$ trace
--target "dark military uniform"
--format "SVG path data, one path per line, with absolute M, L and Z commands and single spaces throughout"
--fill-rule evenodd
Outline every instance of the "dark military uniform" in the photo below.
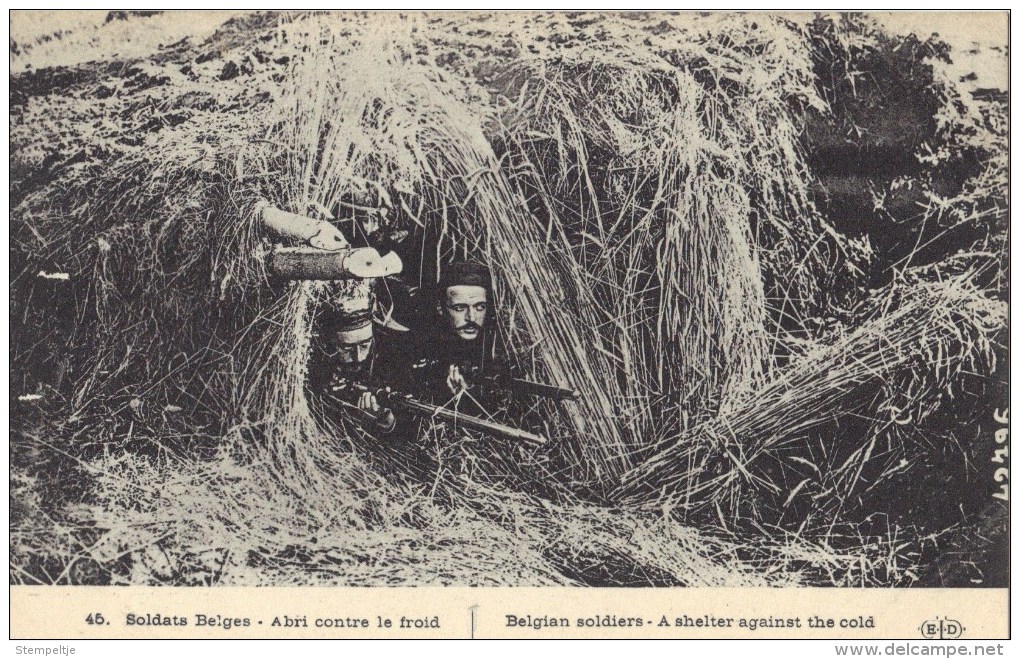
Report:
M 379 472 L 399 481 L 409 476 L 418 480 L 425 480 L 434 468 L 434 464 L 417 442 L 420 431 L 420 420 L 393 409 L 393 425 L 385 423 L 385 413 L 374 418 L 358 409 L 357 404 L 362 392 L 358 385 L 377 393 L 386 389 L 407 392 L 410 354 L 408 350 L 409 341 L 406 334 L 375 326 L 374 331 L 374 342 L 370 355 L 364 361 L 352 364 L 330 359 L 318 345 L 313 346 L 306 386 L 313 406 L 321 415 L 341 422 L 350 418 L 358 424 L 347 427 L 351 437 L 366 447 L 365 455 Z M 387 409 L 385 398 L 379 401 L 380 410 Z
M 398 355 L 388 345 L 394 342 L 385 331 L 375 330 L 368 310 L 353 314 L 345 314 L 329 310 L 316 319 L 315 339 L 311 347 L 306 388 L 313 403 L 325 415 L 332 416 L 344 409 L 362 424 L 368 423 L 370 430 L 392 431 L 383 424 L 372 424 L 369 418 L 355 409 L 363 387 L 373 391 L 383 388 L 388 380 L 393 379 L 401 368 L 406 371 L 406 358 L 402 367 Z M 363 359 L 357 360 L 364 349 L 356 347 L 370 341 L 371 345 Z M 344 344 L 341 339 L 355 335 L 355 344 Z
M 490 312 L 475 339 L 465 340 L 446 322 L 437 323 L 423 335 L 413 367 L 424 397 L 431 403 L 457 409 L 467 414 L 488 418 L 505 408 L 510 373 L 496 340 L 497 335 L 493 321 L 496 315 Z M 455 286 L 474 286 L 486 290 L 486 302 L 491 306 L 492 290 L 491 275 L 485 266 L 468 263 L 458 263 L 446 266 L 437 287 L 435 299 L 442 305 L 448 288 Z M 456 366 L 467 385 L 466 391 L 458 396 L 454 394 L 447 383 L 451 366 Z
M 412 364 L 412 371 L 419 371 L 415 375 L 420 383 L 424 398 L 433 404 L 449 407 L 455 406 L 464 413 L 487 418 L 506 407 L 506 396 L 511 373 L 505 362 L 497 356 L 494 347 L 495 341 L 489 338 L 494 330 L 486 330 L 476 340 L 468 341 L 449 331 L 437 330 L 426 343 L 427 351 Z M 456 397 L 447 383 L 451 366 L 456 366 L 468 385 L 466 393 Z

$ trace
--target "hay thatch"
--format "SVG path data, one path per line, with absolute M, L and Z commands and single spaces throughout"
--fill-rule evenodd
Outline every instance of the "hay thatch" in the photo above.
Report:
M 951 395 L 964 370 L 994 370 L 994 341 L 1006 326 L 1007 306 L 980 293 L 967 278 L 953 278 L 944 282 L 898 287 L 880 298 L 880 313 L 873 319 L 845 335 L 806 351 L 742 406 L 701 425 L 653 450 L 653 456 L 625 476 L 617 495 L 634 500 L 651 498 L 661 505 L 691 509 L 716 506 L 733 514 L 761 518 L 758 506 L 787 504 L 811 478 L 843 484 L 842 492 L 830 492 L 831 497 L 848 496 L 847 484 L 853 485 L 874 447 L 874 436 L 857 437 L 852 459 L 823 474 L 824 465 L 810 463 L 797 448 L 807 434 L 844 416 L 875 414 L 877 423 L 921 424 L 944 392 Z M 854 438 L 842 437 L 839 442 L 853 442 Z
M 406 15 L 257 14 L 230 22 L 199 44 L 184 40 L 150 57 L 23 74 L 15 79 L 11 127 L 17 151 L 12 188 L 12 298 L 18 318 L 13 381 L 47 401 L 47 420 L 17 445 L 50 452 L 58 442 L 89 486 L 73 513 L 88 520 L 88 538 L 58 532 L 67 553 L 101 563 L 114 582 L 299 583 L 306 565 L 325 583 L 710 584 L 883 582 L 881 560 L 864 561 L 869 543 L 845 553 L 804 537 L 739 541 L 696 533 L 667 515 L 580 503 L 579 498 L 603 495 L 624 475 L 628 494 L 669 493 L 671 504 L 695 509 L 722 503 L 739 511 L 760 485 L 756 461 L 782 461 L 787 442 L 849 413 L 886 414 L 903 393 L 882 390 L 875 373 L 910 373 L 918 350 L 945 348 L 937 364 L 955 370 L 972 355 L 945 339 L 957 329 L 976 341 L 994 322 L 973 306 L 984 297 L 959 281 L 921 288 L 934 308 L 911 302 L 849 317 L 861 325 L 805 352 L 801 340 L 819 340 L 818 319 L 832 312 L 828 289 L 832 279 L 856 280 L 867 244 L 835 233 L 813 206 L 801 132 L 805 115 L 828 116 L 816 71 L 818 50 L 846 54 L 869 46 L 845 37 L 862 23 L 856 18 L 821 32 L 808 22 L 757 15 Z M 437 237 L 432 263 L 470 254 L 493 265 L 503 333 L 523 369 L 542 380 L 580 390 L 581 402 L 538 407 L 556 440 L 542 475 L 558 504 L 493 485 L 500 477 L 440 481 L 423 490 L 375 475 L 354 430 L 315 413 L 303 388 L 314 309 L 365 298 L 367 285 L 271 284 L 261 262 L 268 245 L 252 211 L 261 200 L 353 230 L 360 213 L 373 212 L 384 228 Z M 742 471 L 718 462 L 715 442 L 728 424 L 740 430 Z M 936 405 L 927 394 L 954 379 L 939 369 L 907 394 L 915 405 Z M 979 201 L 985 184 L 977 179 L 966 200 L 975 213 L 995 214 Z M 60 309 L 39 304 L 43 287 L 65 302 Z M 832 477 L 850 482 L 863 453 Z M 35 277 L 39 269 L 67 274 L 66 284 Z M 863 381 L 874 386 L 867 396 L 845 387 Z M 897 318 L 935 322 L 900 327 Z M 898 349 L 887 355 L 883 330 Z

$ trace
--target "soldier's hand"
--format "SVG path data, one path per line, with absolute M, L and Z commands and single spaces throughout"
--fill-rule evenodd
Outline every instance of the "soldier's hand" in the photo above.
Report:
M 373 393 L 366 391 L 361 394 L 358 403 L 358 408 L 363 411 L 375 417 L 379 410 L 378 401 Z
M 460 393 L 468 388 L 467 382 L 461 373 L 459 367 L 455 365 L 451 365 L 448 373 L 447 384 L 451 392 L 455 395 Z
M 388 408 L 380 409 L 379 413 L 376 417 L 376 423 L 380 430 L 384 432 L 389 432 L 393 431 L 396 425 L 396 419 L 392 410 Z
M 396 424 L 395 416 L 391 409 L 387 408 L 380 408 L 376 396 L 370 392 L 363 392 L 358 402 L 358 408 L 364 413 L 369 416 L 376 425 L 382 430 L 386 432 L 392 431 Z

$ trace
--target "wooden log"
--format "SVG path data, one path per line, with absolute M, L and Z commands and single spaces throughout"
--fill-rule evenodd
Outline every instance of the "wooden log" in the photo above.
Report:
M 282 238 L 325 250 L 337 250 L 349 247 L 349 243 L 340 230 L 328 222 L 281 210 L 266 203 L 262 203 L 258 208 L 262 225 Z
M 374 248 L 350 248 L 335 250 L 327 250 L 304 247 L 287 247 L 275 246 L 269 256 L 269 269 L 275 276 L 290 280 L 335 280 L 384 277 L 402 272 L 402 263 L 399 257 L 392 252 L 382 257 Z

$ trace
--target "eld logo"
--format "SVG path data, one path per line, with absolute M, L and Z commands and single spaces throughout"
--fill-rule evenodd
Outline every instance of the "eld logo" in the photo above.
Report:
M 930 640 L 947 640 L 960 638 L 965 629 L 962 624 L 957 621 L 946 618 L 936 618 L 935 620 L 922 623 L 919 629 L 923 637 Z

